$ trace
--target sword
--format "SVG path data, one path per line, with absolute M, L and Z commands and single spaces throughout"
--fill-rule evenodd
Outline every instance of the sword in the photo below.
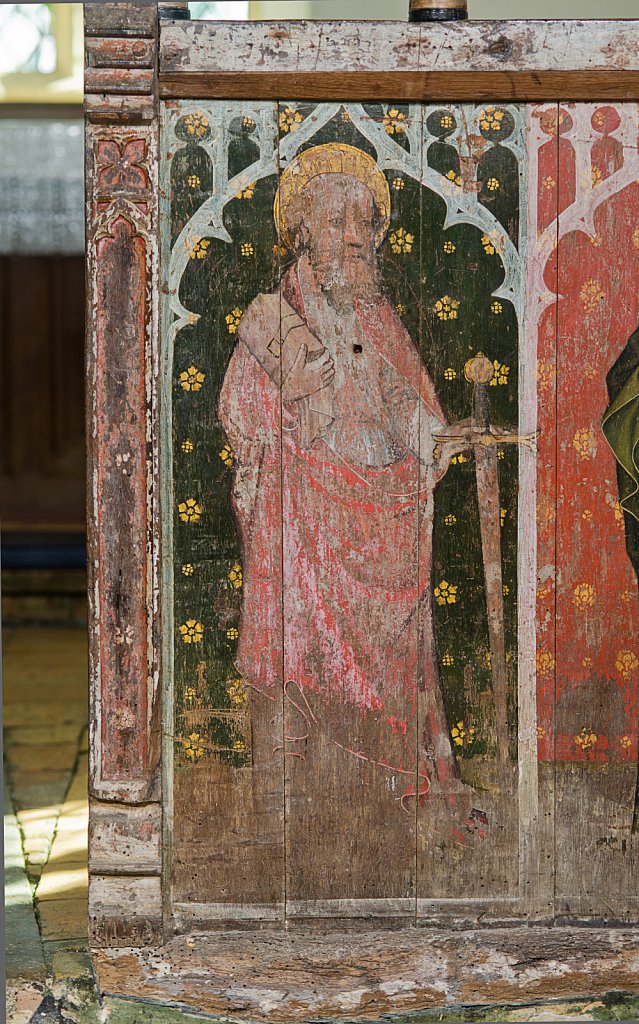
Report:
M 498 767 L 502 789 L 507 781 L 510 765 L 510 734 L 508 720 L 508 685 L 506 665 L 500 511 L 498 468 L 498 447 L 507 444 L 522 444 L 534 449 L 536 433 L 521 435 L 509 430 L 496 430 L 490 423 L 489 414 L 488 385 L 494 374 L 494 364 L 480 352 L 465 364 L 464 373 L 466 380 L 473 385 L 473 409 L 471 418 L 453 425 L 435 436 L 436 445 L 454 444 L 457 452 L 471 448 L 475 452 L 476 477 L 483 565 L 486 591 L 488 625 Z

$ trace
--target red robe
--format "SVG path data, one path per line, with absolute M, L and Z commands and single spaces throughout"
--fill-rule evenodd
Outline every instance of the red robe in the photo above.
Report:
M 329 715 L 334 742 L 359 756 L 412 776 L 419 768 L 420 792 L 426 792 L 434 771 L 441 782 L 457 774 L 444 711 L 436 661 L 433 628 L 431 567 L 434 489 L 446 466 L 433 464 L 432 448 L 421 462 L 400 436 L 397 459 L 381 467 L 350 463 L 318 436 L 307 450 L 301 447 L 295 405 L 281 405 L 279 390 L 245 345 L 239 341 L 228 367 L 220 398 L 219 417 L 236 455 L 234 502 L 243 548 L 244 586 L 237 665 L 248 684 L 269 697 L 278 693 L 284 680 L 285 693 L 308 718 L 321 721 L 324 707 L 343 707 L 344 728 L 334 726 L 341 716 Z M 395 388 L 381 394 L 386 407 L 391 409 L 397 394 L 410 399 L 431 431 L 445 421 L 431 381 L 417 349 L 393 307 L 382 297 L 375 303 L 355 306 L 359 333 L 377 354 L 380 371 L 395 380 Z M 282 278 L 281 295 L 311 328 L 295 266 Z M 420 723 L 419 758 L 415 756 L 417 715 Z

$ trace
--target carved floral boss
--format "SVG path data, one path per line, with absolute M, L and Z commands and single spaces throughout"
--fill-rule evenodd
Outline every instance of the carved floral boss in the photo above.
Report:
M 96 154 L 98 169 L 97 184 L 98 190 L 136 192 L 147 192 L 149 187 L 149 180 L 145 164 L 147 160 L 147 143 L 145 139 L 135 138 L 119 143 L 111 139 L 99 140 Z

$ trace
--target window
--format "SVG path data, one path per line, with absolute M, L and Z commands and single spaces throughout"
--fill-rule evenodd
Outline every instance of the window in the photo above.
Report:
M 3 42 L 0 51 L 0 102 L 82 103 L 83 32 L 82 23 L 82 3 L 23 3 L 0 5 L 0 34 Z

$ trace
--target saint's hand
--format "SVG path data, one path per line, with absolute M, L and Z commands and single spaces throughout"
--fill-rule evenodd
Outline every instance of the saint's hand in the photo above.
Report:
M 311 361 L 307 361 L 308 350 L 306 345 L 302 344 L 289 373 L 282 385 L 282 400 L 287 403 L 301 399 L 317 392 L 331 383 L 335 373 L 333 360 L 325 349 L 319 356 Z

